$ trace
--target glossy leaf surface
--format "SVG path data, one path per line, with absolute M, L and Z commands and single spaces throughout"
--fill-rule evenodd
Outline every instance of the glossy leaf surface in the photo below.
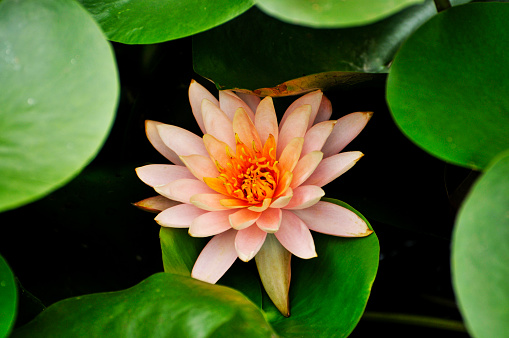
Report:
M 470 333 L 476 337 L 503 337 L 509 335 L 509 286 L 507 282 L 509 278 L 509 227 L 509 152 L 506 152 L 492 163 L 473 187 L 460 211 L 456 224 L 452 249 L 452 262 L 453 282 L 463 316 Z
M 433 155 L 443 160 L 462 166 L 481 169 L 497 154 L 507 148 L 509 141 L 509 99 L 506 93 L 509 83 L 507 63 L 501 62 L 509 46 L 509 32 L 506 28 L 506 20 L 509 14 L 509 5 L 501 3 L 475 3 L 452 8 L 439 14 L 426 23 L 409 38 L 398 53 L 391 68 L 387 85 L 387 99 L 396 123 L 411 140 Z
M 13 274 L 4 258 L 0 255 L 0 337 L 6 337 L 12 329 L 16 317 L 17 303 L 17 293 L 16 282 Z
M 162 1 L 158 0 L 146 0 L 142 1 L 132 0 L 79 0 L 91 13 L 98 22 L 109 39 L 113 41 L 130 44 L 148 44 L 172 40 L 195 34 L 219 25 L 241 14 L 252 6 L 252 0 L 189 0 L 185 1 L 175 0 Z
M 2 95 L 0 110 L 0 211 L 16 207 L 34 200 L 65 184 L 74 176 L 94 157 L 107 135 L 114 116 L 117 100 L 118 85 L 116 67 L 111 48 L 94 20 L 75 1 L 55 0 L 29 0 L 23 1 L 5 0 L 0 3 L 0 91 Z

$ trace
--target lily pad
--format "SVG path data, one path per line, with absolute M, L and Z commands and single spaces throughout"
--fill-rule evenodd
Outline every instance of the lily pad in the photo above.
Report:
M 49 307 L 30 323 L 14 331 L 13 337 L 59 337 L 82 336 L 152 337 L 157 336 L 180 337 L 238 336 L 249 337 L 273 337 L 274 332 L 259 309 L 242 294 L 230 288 L 205 283 L 186 277 L 165 273 L 159 273 L 148 278 L 130 289 L 115 292 L 94 294 L 63 300 Z
M 6 337 L 13 327 L 16 316 L 17 306 L 17 291 L 14 276 L 7 263 L 1 255 L 0 257 L 0 337 Z
M 253 0 L 172 0 L 168 1 L 152 0 L 146 0 L 142 1 L 134 0 L 79 0 L 85 8 L 87 8 L 101 26 L 103 30 L 110 40 L 128 44 L 149 44 L 177 39 L 195 34 L 217 26 L 239 15 L 250 8 L 253 4 Z
M 274 95 L 290 95 L 318 88 L 323 88 L 332 84 L 344 84 L 348 86 L 366 80 L 366 73 L 385 73 L 401 43 L 418 27 L 437 12 L 432 0 L 423 4 L 410 7 L 390 17 L 376 23 L 362 27 L 338 29 L 313 29 L 284 23 L 265 14 L 255 7 L 241 16 L 225 24 L 193 37 L 193 61 L 195 71 L 205 77 L 213 80 L 219 89 L 246 89 L 265 96 L 266 88 L 272 89 Z M 291 80 L 298 83 L 297 91 L 288 91 L 286 82 Z M 318 73 L 337 72 L 331 76 Z
M 257 6 L 270 15 L 289 23 L 296 24 L 318 28 L 335 28 L 364 25 L 375 22 L 399 11 L 409 6 L 416 4 L 422 3 L 426 0 L 401 0 L 391 1 L 369 0 L 345 0 L 341 1 L 331 0 L 308 1 L 304 0 L 257 0 Z
M 444 161 L 463 166 L 478 169 L 484 168 L 495 155 L 508 148 L 509 140 L 509 101 L 506 90 L 509 86 L 509 79 L 506 75 L 509 71 L 509 64 L 502 62 L 509 47 L 509 31 L 505 28 L 509 14 L 509 5 L 502 3 L 472 3 L 449 9 L 434 17 L 417 30 L 404 44 L 394 60 L 387 82 L 387 100 L 394 118 L 405 135 L 428 152 Z
M 509 336 L 509 286 L 507 282 L 509 278 L 509 227 L 509 152 L 506 152 L 493 161 L 473 187 L 461 209 L 456 224 L 452 246 L 452 271 L 453 283 L 460 307 L 463 316 L 470 334 L 475 337 L 504 337 Z
M 0 211 L 17 207 L 41 197 L 66 183 L 80 171 L 96 154 L 108 134 L 114 115 L 117 102 L 118 88 L 117 72 L 114 58 L 111 48 L 97 24 L 81 6 L 73 1 L 59 0 L 29 0 L 23 1 L 5 0 L 0 2 L 0 89 L 2 95 L 0 112 Z

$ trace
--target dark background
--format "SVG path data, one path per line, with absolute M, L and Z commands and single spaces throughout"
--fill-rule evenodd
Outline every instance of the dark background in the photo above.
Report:
M 134 168 L 149 163 L 167 163 L 152 147 L 144 134 L 144 119 L 150 119 L 176 125 L 200 133 L 191 113 L 186 93 L 191 79 L 195 79 L 217 95 L 214 85 L 193 72 L 192 64 L 192 39 L 186 38 L 161 44 L 143 46 L 114 44 L 120 75 L 121 93 L 117 116 L 109 138 L 95 160 L 67 185 L 38 201 L 17 209 L 0 214 L 0 252 L 8 262 L 20 283 L 20 302 L 17 326 L 24 324 L 45 307 L 65 298 L 91 293 L 120 290 L 133 286 L 152 274 L 163 270 L 158 234 L 159 226 L 152 220 L 155 215 L 136 209 L 132 203 L 156 194 L 136 177 Z M 463 333 L 375 320 L 370 314 L 382 312 L 421 315 L 445 319 L 462 320 L 455 304 L 450 277 L 450 238 L 457 206 L 468 189 L 470 172 L 435 159 L 407 140 L 393 122 L 385 102 L 383 81 L 354 88 L 333 88 L 325 92 L 334 105 L 333 120 L 353 111 L 375 111 L 374 116 L 365 129 L 345 150 L 360 150 L 366 155 L 354 168 L 325 188 L 328 197 L 340 199 L 350 204 L 366 216 L 379 237 L 381 251 L 379 271 L 366 309 L 367 313 L 351 336 L 360 337 L 381 333 L 396 337 L 436 336 L 459 337 L 468 336 Z M 279 118 L 294 97 L 275 100 Z

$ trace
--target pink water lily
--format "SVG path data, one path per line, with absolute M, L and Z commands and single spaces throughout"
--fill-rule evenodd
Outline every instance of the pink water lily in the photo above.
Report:
M 153 121 L 146 121 L 146 131 L 149 140 L 158 151 L 174 164 L 154 164 L 136 168 L 139 178 L 154 189 L 159 195 L 136 203 L 140 208 L 160 212 L 155 219 L 162 227 L 189 228 L 189 235 L 196 237 L 214 236 L 203 249 L 192 270 L 192 277 L 215 284 L 238 258 L 246 262 L 255 257 L 263 285 L 279 310 L 285 315 L 289 315 L 288 292 L 290 281 L 290 259 L 292 254 L 303 259 L 317 257 L 311 230 L 336 236 L 351 237 L 367 236 L 372 232 L 361 218 L 346 208 L 320 200 L 324 195 L 322 187 L 350 169 L 364 154 L 357 151 L 339 153 L 365 126 L 372 114 L 368 112 L 353 113 L 336 120 L 329 120 L 332 112 L 330 101 L 318 90 L 303 96 L 292 103 L 285 113 L 279 125 L 271 97 L 259 98 L 255 96 L 220 90 L 218 100 L 197 82 L 192 81 L 188 92 L 193 113 L 204 135 L 200 137 L 182 128 Z

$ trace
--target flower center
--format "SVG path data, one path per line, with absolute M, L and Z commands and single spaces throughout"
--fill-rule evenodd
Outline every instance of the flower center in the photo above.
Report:
M 227 153 L 231 160 L 223 167 L 217 164 L 218 169 L 220 173 L 219 179 L 221 180 L 229 195 L 239 199 L 244 200 L 251 204 L 257 204 L 267 198 L 272 198 L 279 180 L 279 170 L 277 166 L 275 142 L 274 137 L 270 135 L 261 151 L 256 148 L 254 141 L 251 148 L 250 148 L 240 141 L 238 135 L 236 135 L 236 154 L 232 155 L 227 149 Z

